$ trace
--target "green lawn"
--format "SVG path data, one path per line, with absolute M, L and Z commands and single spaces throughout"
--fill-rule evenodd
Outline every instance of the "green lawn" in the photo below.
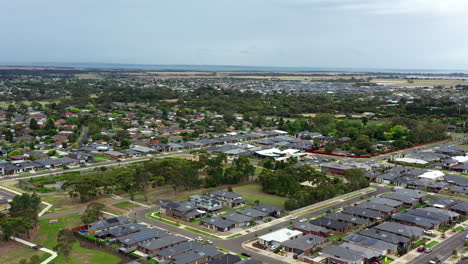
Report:
M 432 241 L 426 245 L 427 248 L 431 248 L 437 245 L 438 244 L 440 243 L 437 241 Z
M 123 201 L 125 202 L 121 202 L 113 205 L 114 206 L 121 209 L 126 210 L 128 210 L 140 207 L 139 205 L 132 203 L 128 201 Z
M 43 260 L 47 259 L 50 255 L 50 254 L 35 250 L 23 245 L 21 245 L 21 246 L 12 250 L 5 254 L 0 255 L 0 263 L 17 264 L 18 264 L 23 260 L 29 260 L 32 256 L 36 255 L 40 257 L 42 261 Z M 8 243 L 12 243 L 16 244 L 18 242 L 10 242 Z
M 178 227 L 180 226 L 180 224 L 161 218 L 162 217 L 152 216 L 152 213 L 154 212 L 150 212 L 146 214 L 146 217 L 162 222 L 168 224 Z
M 122 260 L 116 256 L 100 251 L 82 248 L 79 243 L 75 243 L 71 254 L 68 260 L 62 255 L 59 255 L 53 263 L 56 264 L 91 264 L 95 263 L 106 264 L 111 264 L 118 263 Z M 58 218 L 59 222 L 58 224 L 49 224 L 47 219 L 38 221 L 40 226 L 38 237 L 34 242 L 47 248 L 51 249 L 55 248 L 57 235 L 60 229 L 67 228 L 72 228 L 80 225 L 80 215 L 76 214 Z
M 96 162 L 103 161 L 107 161 L 111 159 L 109 156 L 100 155 L 96 155 L 95 157 L 94 155 L 94 159 Z
M 282 208 L 284 207 L 284 203 L 287 199 L 287 198 L 269 194 L 263 192 L 260 184 L 249 184 L 245 185 L 239 186 L 233 188 L 233 191 L 241 195 L 244 200 L 254 203 L 257 199 L 260 203 L 264 203 L 272 205 L 277 207 Z
M 461 226 L 459 226 L 453 229 L 457 232 L 459 232 L 463 230 L 463 227 Z
M 394 261 L 395 260 L 387 256 L 384 256 L 382 260 L 382 264 L 388 264 Z

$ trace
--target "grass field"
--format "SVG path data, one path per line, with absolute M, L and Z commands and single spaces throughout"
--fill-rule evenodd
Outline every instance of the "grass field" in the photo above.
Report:
M 123 201 L 125 202 L 121 202 L 113 205 L 114 206 L 121 209 L 126 210 L 134 209 L 135 208 L 139 208 L 140 206 L 136 204 L 132 203 L 128 201 Z
M 91 264 L 93 263 L 108 264 L 120 263 L 120 258 L 110 254 L 100 251 L 82 248 L 79 243 L 75 243 L 71 254 L 67 260 L 63 255 L 59 255 L 53 262 L 55 264 Z M 39 221 L 40 227 L 38 237 L 34 242 L 52 250 L 55 247 L 57 235 L 60 230 L 64 228 L 70 228 L 78 226 L 80 223 L 80 215 L 74 214 L 62 218 L 58 218 L 59 222 L 58 224 L 49 224 L 47 219 Z
M 271 205 L 282 208 L 284 207 L 284 203 L 287 199 L 287 198 L 269 194 L 264 193 L 260 184 L 249 184 L 245 185 L 239 186 L 233 188 L 233 191 L 241 195 L 243 199 L 250 202 L 254 202 L 258 200 L 262 203 L 270 204 Z
M 22 245 L 21 246 L 10 251 L 9 250 L 7 254 L 0 254 L 0 263 L 17 264 L 18 264 L 23 260 L 29 260 L 32 256 L 36 255 L 40 257 L 42 261 L 50 256 L 50 254 L 39 251 L 34 250 L 26 246 Z M 6 242 L 2 242 L 1 241 L 0 246 L 1 247 L 3 243 L 8 243 Z M 18 243 L 16 242 L 8 242 L 11 243 Z
M 107 161 L 111 159 L 109 156 L 100 155 L 96 155 L 95 157 L 94 155 L 94 159 L 96 162 L 103 161 Z

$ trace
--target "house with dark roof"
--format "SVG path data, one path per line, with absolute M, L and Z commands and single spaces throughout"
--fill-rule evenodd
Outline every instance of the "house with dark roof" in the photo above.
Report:
M 190 251 L 196 250 L 204 246 L 201 243 L 197 241 L 188 241 L 188 242 L 180 244 L 167 248 L 161 250 L 155 253 L 154 257 L 159 261 L 163 261 L 161 260 L 167 261 L 171 260 L 173 257 L 186 253 Z
M 104 239 L 111 238 L 115 238 L 138 232 L 147 228 L 146 226 L 140 224 L 136 224 L 132 223 L 130 224 L 124 225 L 103 231 L 95 233 L 94 235 L 99 238 Z
M 322 173 L 334 175 L 344 175 L 345 173 L 345 171 L 352 169 L 352 167 L 347 165 L 336 163 L 329 163 L 327 164 L 323 164 L 320 166 L 321 170 Z
M 425 229 L 431 229 L 438 228 L 441 224 L 441 222 L 437 220 L 430 219 L 410 214 L 407 212 L 403 212 L 405 213 L 400 213 L 392 215 L 391 218 L 393 220 L 399 222 L 403 224 L 415 226 Z
M 88 227 L 88 233 L 92 235 L 93 234 L 104 231 L 109 230 L 116 227 L 128 224 L 130 223 L 130 219 L 127 218 L 129 217 L 123 216 L 116 216 L 118 217 L 114 217 L 101 220 L 88 224 L 87 229 Z
M 207 219 L 203 219 L 200 223 L 204 226 L 208 228 L 217 232 L 226 232 L 236 227 L 236 223 L 230 220 L 224 219 L 221 217 L 212 217 Z
M 254 220 L 253 219 L 252 217 L 234 212 L 236 213 L 231 213 L 225 214 L 221 216 L 224 219 L 229 220 L 235 223 L 235 227 L 238 228 L 245 227 L 249 226 L 250 222 Z
M 341 212 L 344 214 L 352 215 L 373 221 L 377 221 L 382 219 L 383 218 L 383 214 L 377 211 L 372 210 L 359 207 L 355 206 L 356 207 L 347 207 Z
M 407 195 L 397 193 L 393 192 L 394 193 L 385 193 L 379 196 L 382 198 L 385 198 L 397 201 L 402 203 L 407 206 L 414 206 L 418 204 L 419 203 L 419 199 L 415 199 Z
M 199 209 L 193 203 L 187 202 L 178 203 L 170 201 L 164 201 L 162 200 L 158 202 L 160 206 L 160 211 L 167 216 L 177 219 L 180 219 L 187 222 L 197 219 L 202 218 L 207 216 L 207 212 Z
M 372 197 L 369 201 L 373 203 L 381 204 L 392 207 L 397 208 L 401 207 L 403 204 L 404 203 L 395 200 L 379 197 Z
M 467 216 L 468 216 L 468 201 L 464 201 L 460 202 L 450 206 L 450 210 L 451 210 L 460 214 L 460 215 Z
M 161 238 L 144 242 L 142 242 L 137 246 L 138 250 L 144 253 L 149 255 L 153 255 L 158 251 L 174 246 L 187 242 L 189 240 L 185 237 L 183 237 L 169 234 Z
M 336 220 L 346 224 L 351 227 L 356 227 L 366 225 L 370 223 L 371 222 L 367 219 L 363 218 L 352 215 L 340 213 L 339 212 L 337 213 L 333 213 L 327 214 L 324 218 Z
M 331 231 L 326 228 L 312 224 L 309 222 L 297 222 L 293 227 L 294 230 L 302 231 L 303 235 L 312 234 L 324 237 L 328 237 L 326 236 L 330 235 Z
M 379 250 L 381 253 L 381 255 L 390 254 L 395 254 L 397 250 L 398 246 L 395 244 L 389 243 L 378 239 L 372 238 L 358 234 L 351 234 L 343 238 L 343 240 L 346 241 L 359 245 L 376 250 Z
M 254 221 L 262 221 L 266 216 L 267 218 L 268 214 L 267 212 L 257 210 L 252 207 L 248 207 L 237 211 L 238 214 L 241 214 L 249 217 Z
M 398 209 L 393 207 L 382 204 L 379 204 L 371 202 L 365 202 L 357 204 L 357 207 L 373 210 L 381 213 L 384 215 L 388 215 L 399 212 L 398 211 Z
M 209 197 L 215 198 L 222 202 L 224 206 L 234 208 L 238 207 L 243 206 L 245 205 L 245 201 L 242 198 L 242 196 L 236 193 L 222 190 L 214 190 L 209 193 Z
M 281 213 L 281 208 L 276 207 L 268 204 L 261 203 L 257 205 L 252 207 L 254 209 L 268 214 L 268 216 L 276 217 L 280 217 Z
M 407 248 L 411 242 L 411 239 L 409 238 L 385 231 L 380 230 L 373 228 L 369 229 L 367 229 L 359 233 L 361 235 L 381 240 L 390 243 L 397 245 L 401 248 Z
M 313 249 L 327 242 L 328 241 L 326 238 L 319 236 L 311 234 L 307 234 L 309 235 L 302 236 L 295 239 L 289 240 L 282 243 L 282 247 L 284 251 L 291 252 L 297 254 L 308 253 Z
M 336 220 L 323 218 L 318 218 L 311 221 L 310 222 L 311 224 L 323 227 L 336 232 L 340 232 L 343 233 L 348 231 L 351 229 L 348 225 L 343 223 Z
M 198 249 L 187 252 L 173 257 L 173 263 L 176 264 L 194 264 L 203 263 L 219 257 L 223 255 L 223 253 L 217 250 L 218 249 L 214 246 L 210 245 L 209 246 L 205 246 Z
M 161 238 L 166 236 L 169 235 L 169 234 L 162 230 L 154 228 L 149 228 L 141 231 L 117 238 L 117 242 L 123 247 L 122 251 L 124 251 L 130 249 L 137 249 L 137 247 L 140 243 Z
M 359 253 L 361 257 L 363 257 L 365 263 L 374 263 L 379 260 L 381 256 L 381 252 L 378 250 L 371 249 L 369 248 L 354 244 L 346 242 L 343 243 L 338 246 L 346 249 L 351 250 L 352 250 Z
M 419 239 L 424 233 L 424 229 L 414 226 L 410 226 L 395 222 L 386 222 L 373 227 L 376 229 L 388 232 L 406 237 L 411 238 Z
M 364 259 L 359 252 L 345 248 L 334 245 L 333 246 L 322 249 L 321 253 L 324 258 L 326 258 L 326 263 L 329 264 L 335 263 L 338 264 L 357 264 L 364 263 Z

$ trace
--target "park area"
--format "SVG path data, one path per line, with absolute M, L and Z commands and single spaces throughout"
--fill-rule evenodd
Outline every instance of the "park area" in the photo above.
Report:
M 286 197 L 282 197 L 274 195 L 268 194 L 262 191 L 262 188 L 260 184 L 248 184 L 244 185 L 233 187 L 233 191 L 241 195 L 243 199 L 249 202 L 254 203 L 257 201 L 275 206 L 280 208 L 284 208 L 284 203 L 287 199 Z
M 80 214 L 73 214 L 65 217 L 57 218 L 58 222 L 57 224 L 49 224 L 49 219 L 40 220 L 39 225 L 40 226 L 38 231 L 37 238 L 32 241 L 47 248 L 52 249 L 56 246 L 57 242 L 56 241 L 58 232 L 64 228 L 72 228 L 80 225 Z M 101 251 L 82 248 L 79 243 L 75 243 L 71 254 L 67 260 L 63 255 L 59 255 L 53 263 L 56 264 L 92 264 L 96 263 L 105 264 L 110 264 L 119 263 L 121 259 L 114 255 Z

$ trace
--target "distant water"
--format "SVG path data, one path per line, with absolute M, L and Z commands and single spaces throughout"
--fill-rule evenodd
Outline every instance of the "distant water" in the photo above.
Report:
M 58 67 L 88 68 L 107 69 L 149 70 L 172 71 L 216 71 L 225 72 L 229 71 L 238 72 L 248 71 L 253 72 L 369 72 L 376 73 L 380 72 L 385 73 L 416 73 L 439 74 L 462 73 L 468 74 L 468 70 L 452 70 L 430 69 L 402 69 L 368 68 L 347 68 L 307 67 L 292 67 L 270 66 L 241 66 L 219 65 L 173 65 L 151 64 L 124 64 L 102 63 L 49 63 L 10 64 L 7 66 L 35 66 Z

